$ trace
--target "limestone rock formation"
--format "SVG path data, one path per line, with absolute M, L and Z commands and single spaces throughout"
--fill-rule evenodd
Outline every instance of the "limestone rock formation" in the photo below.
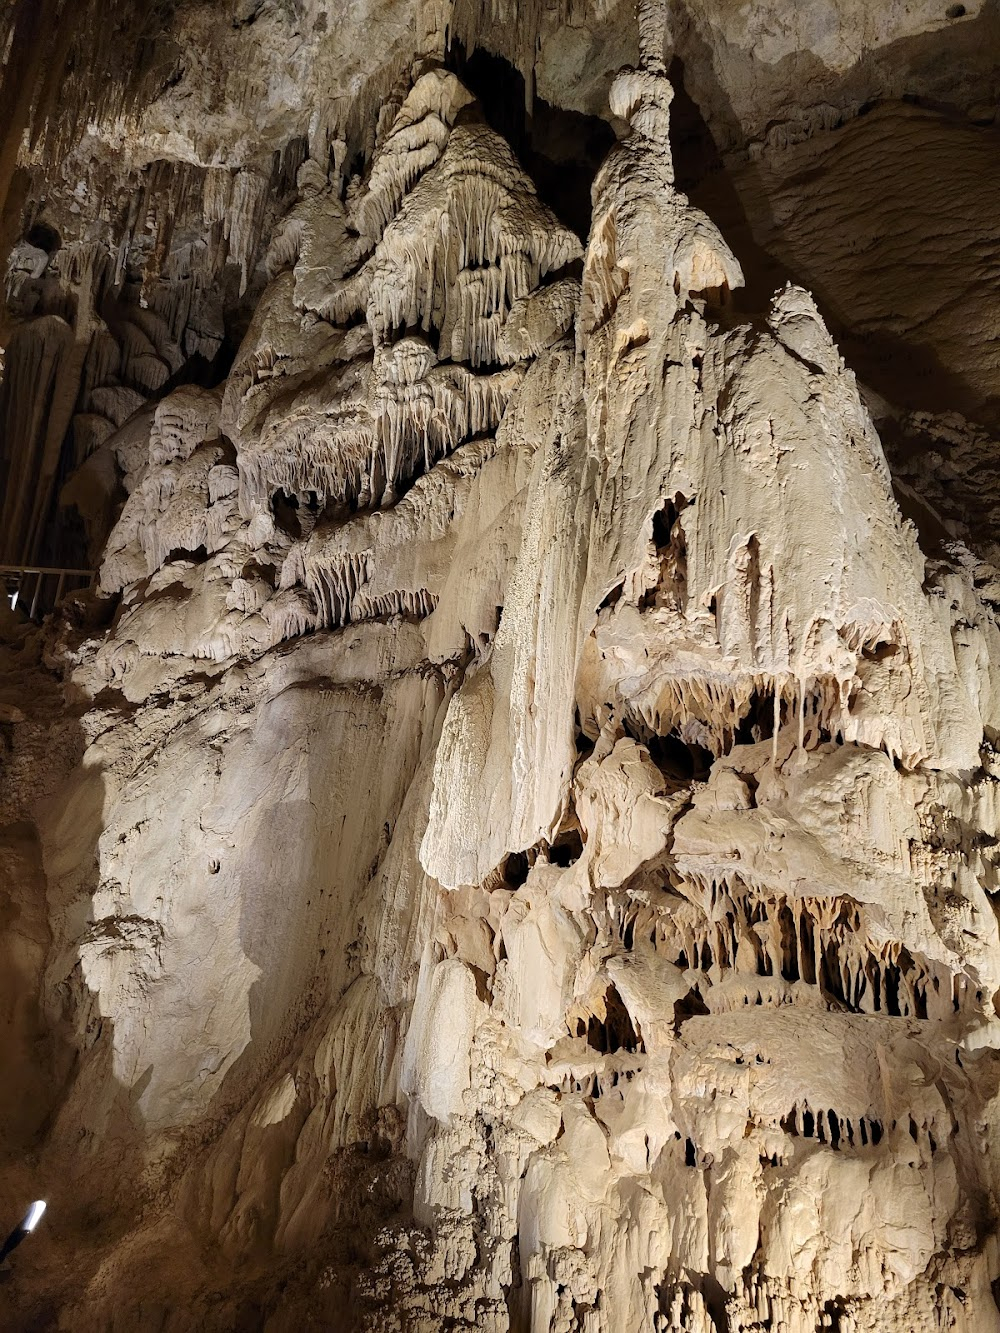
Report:
M 564 1333 L 875 1333 L 1000 1330 L 1000 749 L 1000 501 L 996 494 L 995 237 L 979 212 L 968 266 L 920 211 L 900 222 L 865 162 L 920 174 L 954 140 L 960 177 L 996 146 L 983 44 L 997 21 L 990 6 L 808 4 L 794 23 L 780 5 L 429 2 L 330 8 L 316 0 L 166 6 L 148 34 L 126 0 L 115 0 L 116 38 L 101 46 L 96 5 L 76 15 L 52 0 L 46 29 L 28 2 L 0 20 L 9 126 L 0 144 L 0 237 L 8 251 L 0 402 L 4 555 L 14 571 L 93 569 L 89 589 L 39 578 L 35 621 L 18 595 L 0 625 L 0 727 L 5 1057 L 0 1198 L 14 1225 L 26 1199 L 47 1197 L 46 1221 L 0 1283 L 5 1328 Z M 936 258 L 926 284 L 864 269 L 831 221 L 859 199 L 887 220 L 886 253 L 907 260 L 926 241 Z M 898 100 L 909 79 L 929 98 L 948 90 L 951 117 Z M 937 359 L 923 393 L 898 349 Z M 965 33 L 936 70 L 925 59 L 944 31 Z M 717 156 L 692 174 L 690 146 Z

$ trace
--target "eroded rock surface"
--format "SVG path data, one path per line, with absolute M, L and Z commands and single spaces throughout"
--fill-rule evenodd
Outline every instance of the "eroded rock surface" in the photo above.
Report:
M 208 6 L 192 4 L 173 29 L 181 75 L 144 106 L 122 100 L 67 148 L 67 163 L 88 163 L 78 214 L 103 179 L 132 210 L 75 226 L 67 196 L 54 190 L 10 252 L 3 406 L 11 559 L 37 557 L 56 480 L 84 524 L 97 579 L 36 627 L 8 616 L 0 674 L 4 985 L 11 1111 L 0 1161 L 4 1206 L 44 1194 L 49 1217 L 0 1290 L 11 1328 L 627 1332 L 998 1331 L 999 1109 L 1000 594 L 991 414 L 998 366 L 984 314 L 996 259 L 984 225 L 953 301 L 930 283 L 923 299 L 857 306 L 861 270 L 842 232 L 819 245 L 824 190 L 844 202 L 860 145 L 893 117 L 920 170 L 921 126 L 942 123 L 911 108 L 857 115 L 845 91 L 876 78 L 882 47 L 913 58 L 944 24 L 989 25 L 987 8 L 829 6 L 797 27 L 765 6 L 737 19 L 723 6 L 508 5 L 496 0 L 477 19 L 468 5 L 362 8 L 372 31 L 341 69 L 332 59 L 348 38 L 320 6 L 238 5 L 220 43 L 251 62 L 207 103 L 198 40 L 217 32 Z M 680 59 L 694 88 L 710 66 L 730 97 L 704 103 L 743 197 L 778 207 L 748 221 L 776 267 L 802 265 L 820 293 L 785 281 L 758 310 L 745 288 L 746 218 L 733 239 L 677 186 L 669 66 Z M 565 116 L 600 116 L 617 129 L 582 222 L 534 171 L 542 142 L 501 132 L 515 72 Z M 845 360 L 827 319 L 860 337 L 874 327 L 951 358 L 967 347 L 964 394 L 948 406 Z M 786 110 L 802 131 L 779 134 L 758 113 L 818 60 L 825 79 Z M 512 82 L 476 92 L 475 32 Z M 983 113 L 961 124 L 962 171 L 981 160 Z M 924 234 L 919 215 L 889 238 L 901 263 Z M 249 32 L 259 22 L 275 57 L 264 88 Z M 45 168 L 45 139 L 27 137 L 20 170 Z M 962 96 L 980 96 L 985 75 L 971 59 Z M 755 101 L 746 81 L 756 61 L 771 70 Z

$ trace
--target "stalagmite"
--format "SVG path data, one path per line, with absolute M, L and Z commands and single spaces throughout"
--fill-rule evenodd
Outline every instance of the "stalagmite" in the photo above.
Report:
M 48 1213 L 0 1286 L 4 1328 L 333 1330 L 367 1333 L 1000 1333 L 1000 666 L 1000 491 L 996 463 L 1000 363 L 990 341 L 1000 253 L 989 227 L 998 20 L 989 6 L 758 5 L 420 0 L 346 6 L 254 0 L 161 7 L 59 3 L 0 14 L 0 234 L 6 265 L 0 332 L 0 543 L 9 588 L 0 627 L 0 990 L 6 1022 L 0 1173 L 13 1224 L 39 1194 Z

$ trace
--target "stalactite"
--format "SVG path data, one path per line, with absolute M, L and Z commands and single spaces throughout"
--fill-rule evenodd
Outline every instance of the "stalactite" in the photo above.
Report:
M 102 554 L 95 588 L 75 584 L 44 624 L 25 625 L 16 670 L 64 673 L 3 700 L 4 767 L 31 790 L 10 812 L 16 869 L 39 828 L 28 896 L 9 891 L 19 970 L 34 949 L 61 1084 L 26 1142 L 60 1223 L 8 1289 L 82 1327 L 118 1323 L 236 1327 L 253 1307 L 267 1323 L 594 1333 L 934 1330 L 992 1310 L 994 1178 L 989 1132 L 996 959 L 996 658 L 993 574 L 943 538 L 932 558 L 900 515 L 870 413 L 810 294 L 788 285 L 751 322 L 730 295 L 743 276 L 720 231 L 676 189 L 667 61 L 697 102 L 706 67 L 722 82 L 700 110 L 712 124 L 743 56 L 787 83 L 795 61 L 765 62 L 693 15 L 645 1 L 627 33 L 607 5 L 422 2 L 419 13 L 364 11 L 380 54 L 341 49 L 360 19 L 241 0 L 225 14 L 184 5 L 149 52 L 117 3 L 101 18 L 86 4 L 65 41 L 64 84 L 34 79 L 23 161 L 35 174 L 6 291 L 13 320 L 0 388 L 12 564 L 29 556 L 68 429 L 78 468 L 66 486 Z M 547 205 L 606 131 L 582 111 L 605 90 L 622 137 L 596 175 L 587 245 Z M 199 103 L 192 33 L 226 37 L 210 63 L 218 96 Z M 520 73 L 532 115 L 503 139 L 497 104 Z M 542 105 L 535 87 L 557 88 L 560 60 L 573 67 L 573 107 Z M 108 1180 L 139 1180 L 143 1208 L 119 1213 Z M 100 1276 L 56 1309 L 82 1254 Z M 35 1030 L 10 1068 L 48 1068 Z M 775 18 L 755 14 L 754 43 L 773 54 Z M 482 81 L 484 106 L 434 56 Z M 628 42 L 639 69 L 599 69 Z M 107 1218 L 77 1253 L 78 1218 Z M 0 16 L 0 46 L 15 48 L 14 18 Z M 154 107 L 136 101 L 155 69 Z

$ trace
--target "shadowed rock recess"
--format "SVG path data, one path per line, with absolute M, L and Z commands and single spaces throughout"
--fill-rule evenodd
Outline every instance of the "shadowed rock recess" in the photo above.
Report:
M 1000 235 L 999 10 L 994 0 L 756 0 L 355 0 L 10 0 L 0 17 L 0 243 L 7 270 L 0 329 L 0 552 L 7 592 L 0 621 L 0 1228 L 45 1198 L 45 1220 L 0 1270 L 0 1326 L 79 1333 L 453 1333 L 1000 1333 Z

